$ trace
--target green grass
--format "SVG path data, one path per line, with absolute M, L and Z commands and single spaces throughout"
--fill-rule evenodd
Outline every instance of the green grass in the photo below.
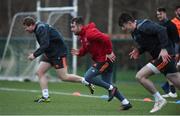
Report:
M 130 70 L 126 71 L 128 70 L 118 70 L 116 73 L 117 76 L 116 79 L 117 82 L 123 82 L 121 81 L 126 82 L 136 82 L 135 76 L 137 72 L 138 71 Z M 166 81 L 166 77 L 162 74 L 157 74 L 152 76 L 149 78 L 149 79 L 153 81 L 155 83 L 159 84 L 160 83 L 164 83 Z
M 117 69 L 116 72 L 116 82 L 118 83 L 123 81 L 124 82 L 136 82 L 135 76 L 137 72 L 138 71 L 132 70 L 130 70 L 126 71 L 128 70 L 123 70 Z M 165 75 L 159 74 L 157 75 L 155 75 L 150 78 L 150 80 L 151 80 L 156 83 L 163 83 L 165 81 L 166 77 L 163 76 Z M 84 74 L 86 70 L 84 68 L 80 68 L 76 71 L 78 71 L 77 74 L 81 76 L 84 76 Z M 50 74 L 56 78 L 57 77 L 56 73 L 54 69 L 50 69 Z
M 26 90 L 28 91 L 12 91 L 0 90 L 0 115 L 13 115 L 11 114 L 18 115 L 46 115 L 44 114 L 51 115 L 149 115 L 149 112 L 153 105 L 153 102 L 149 102 L 135 101 L 130 99 L 142 99 L 146 97 L 152 98 L 150 94 L 140 85 L 137 83 L 130 83 L 126 82 L 116 83 L 118 87 L 123 93 L 131 102 L 133 104 L 133 108 L 128 111 L 119 111 L 120 106 L 120 102 L 116 99 L 109 103 L 103 99 L 90 97 L 84 97 L 68 95 L 50 94 L 51 96 L 52 102 L 48 103 L 34 103 L 33 101 L 39 94 L 40 96 L 40 92 L 29 92 L 28 90 L 39 90 L 39 84 L 32 82 L 18 82 L 0 81 L 0 88 L 11 88 L 19 90 L 20 89 Z M 71 94 L 76 91 L 80 92 L 81 94 L 85 94 L 90 95 L 87 88 L 80 84 L 72 83 L 67 83 L 64 82 L 60 83 L 49 83 L 49 92 L 63 92 Z M 180 114 L 180 104 L 168 103 L 164 108 L 155 114 L 158 115 L 176 115 Z M 106 94 L 106 92 L 103 88 L 96 87 L 95 96 L 100 96 Z M 168 101 L 175 101 L 178 99 L 168 99 Z M 160 91 L 159 84 L 157 85 L 157 86 Z M 180 92 L 177 93 L 180 95 Z

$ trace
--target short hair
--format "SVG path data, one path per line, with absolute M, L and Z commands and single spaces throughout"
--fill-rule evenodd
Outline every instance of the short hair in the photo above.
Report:
M 28 16 L 24 18 L 23 21 L 23 25 L 28 26 L 33 25 L 37 22 L 36 21 L 33 17 Z
M 79 17 L 76 17 L 71 20 L 71 24 L 75 22 L 77 24 L 82 24 L 83 25 L 84 24 L 84 20 L 83 20 L 82 16 L 77 16 Z
M 134 22 L 135 20 L 130 14 L 126 13 L 122 13 L 119 17 L 119 19 L 118 23 L 121 28 L 125 22 L 126 24 L 129 20 L 130 21 Z
M 166 9 L 164 7 L 160 7 L 156 9 L 158 10 L 156 11 L 161 12 L 166 12 Z
M 180 9 L 180 5 L 177 5 L 175 8 L 176 11 L 179 7 Z

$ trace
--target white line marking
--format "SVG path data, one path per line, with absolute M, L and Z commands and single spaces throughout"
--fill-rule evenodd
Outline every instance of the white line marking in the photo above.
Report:
M 5 88 L 1 87 L 0 90 L 1 91 L 10 91 L 21 92 L 25 92 L 38 93 L 42 91 L 38 90 L 34 90 L 24 89 L 8 88 Z M 51 91 L 50 94 L 63 95 L 75 96 L 71 93 L 69 93 L 61 92 Z M 95 98 L 101 98 L 101 96 L 89 95 L 84 94 L 80 94 L 79 98 L 80 97 L 84 97 Z M 128 99 L 131 101 L 137 101 L 144 102 L 143 99 Z M 171 103 L 176 104 L 176 102 L 174 101 L 168 101 L 168 103 Z

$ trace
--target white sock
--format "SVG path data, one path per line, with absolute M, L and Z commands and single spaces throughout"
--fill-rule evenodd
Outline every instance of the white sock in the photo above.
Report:
M 49 96 L 49 94 L 48 89 L 43 89 L 42 92 L 42 94 L 44 98 L 48 98 Z
M 84 78 L 82 78 L 81 83 L 87 85 L 89 85 L 89 81 L 88 83 Z
M 124 99 L 121 103 L 124 105 L 129 104 L 129 101 L 126 99 Z
M 113 88 L 113 86 L 111 84 L 108 90 L 112 90 Z
M 155 102 L 160 100 L 163 99 L 165 99 L 159 94 L 161 93 L 157 92 L 154 94 L 153 95 L 155 99 Z

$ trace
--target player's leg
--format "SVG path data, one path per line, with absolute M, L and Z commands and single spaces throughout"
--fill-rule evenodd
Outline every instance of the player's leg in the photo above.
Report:
M 180 72 L 180 60 L 179 60 L 176 67 L 179 72 Z
M 168 80 L 166 82 L 162 84 L 161 88 L 162 88 L 165 94 L 161 96 L 165 97 L 163 98 L 169 97 L 170 87 Z
M 177 70 L 175 62 L 175 59 L 172 58 L 170 62 L 168 64 L 165 71 L 167 73 L 165 73 L 168 80 L 172 82 L 173 84 L 172 85 L 176 86 L 179 90 L 180 88 L 180 74 Z M 172 95 L 172 94 L 176 96 L 172 96 L 174 97 L 177 97 L 177 93 L 176 95 L 174 94 L 173 93 L 168 95 Z
M 178 95 L 177 94 L 175 90 L 175 87 L 177 87 L 180 90 L 180 73 L 178 72 L 177 73 L 173 73 L 173 74 L 167 74 L 167 78 L 168 78 L 168 80 L 170 80 L 174 84 L 170 85 L 170 88 L 171 88 L 171 92 L 168 94 L 170 97 L 172 97 L 172 98 L 177 98 Z M 176 86 L 174 87 L 174 86 Z M 175 92 L 173 93 L 173 92 Z
M 87 86 L 89 89 L 92 95 L 94 92 L 94 86 L 88 82 L 82 77 L 74 74 L 69 74 L 67 71 L 67 66 L 66 57 L 62 57 L 59 59 L 54 59 L 53 61 L 53 65 L 55 68 L 58 76 L 62 81 L 75 82 L 81 83 Z
M 167 102 L 160 94 L 157 90 L 152 82 L 152 80 L 151 82 L 148 78 L 155 73 L 159 71 L 158 70 L 153 64 L 149 63 L 143 67 L 136 75 L 136 79 L 138 80 L 140 84 L 144 86 L 144 88 L 146 88 L 153 96 L 155 100 L 155 103 L 153 109 L 149 112 L 152 113 L 153 113 L 161 109 Z
M 144 86 L 144 88 L 146 88 L 151 94 L 155 94 L 153 93 L 157 92 L 157 90 L 152 82 L 152 80 L 151 82 L 148 78 L 152 75 L 153 75 L 153 71 L 148 67 L 146 66 L 148 65 L 144 66 L 143 68 L 140 68 L 142 69 L 138 71 L 136 75 L 136 78 L 140 84 Z
M 175 98 L 177 97 L 177 95 L 175 87 L 172 82 L 168 80 L 168 82 L 170 86 L 170 92 L 169 93 L 170 97 Z
M 35 100 L 35 102 L 40 102 L 38 103 L 43 102 L 49 102 L 50 101 L 49 97 L 48 86 L 48 81 L 46 76 L 46 72 L 47 72 L 50 67 L 51 69 L 51 64 L 47 62 L 41 61 L 39 65 L 38 69 L 36 73 L 39 79 L 40 86 L 42 91 L 42 97 Z
M 81 77 L 77 75 L 73 74 L 68 74 L 67 71 L 67 67 L 62 68 L 56 69 L 56 71 L 58 75 L 58 76 L 62 81 L 75 82 L 81 82 L 83 77 Z
M 173 98 L 177 98 L 177 95 L 175 87 L 172 82 L 167 79 L 167 81 L 162 87 L 164 91 L 166 94 L 162 95 L 164 98 L 170 97 Z
M 85 82 L 82 80 L 84 80 L 83 77 L 73 74 L 68 74 L 67 69 L 67 61 L 65 56 L 64 56 L 59 59 L 54 59 L 53 64 L 53 65 L 55 68 L 59 78 L 64 81 L 75 82 L 82 82 L 83 81 L 85 84 L 89 84 L 85 81 Z
M 101 80 L 103 79 L 97 78 L 95 77 L 101 74 L 100 73 L 96 68 L 92 67 L 90 67 L 86 72 L 84 76 L 86 81 L 88 81 L 88 82 L 98 86 L 100 86 L 106 89 L 109 89 L 110 85 L 107 83 L 103 81 Z
M 85 76 L 85 80 L 91 83 L 104 88 L 108 90 L 109 90 L 109 96 L 108 101 L 111 101 L 112 100 L 117 89 L 117 88 L 113 86 L 114 85 L 108 83 L 104 81 L 100 78 L 96 77 L 97 76 L 102 74 L 103 70 L 106 70 L 104 69 L 108 68 L 109 64 L 105 62 L 101 63 L 98 63 L 94 65 L 95 66 L 89 68 L 87 72 L 86 71 L 84 78 Z
M 113 68 L 113 64 L 109 62 L 110 65 L 106 68 L 107 69 L 101 70 L 101 72 L 102 80 L 105 81 L 105 82 L 110 84 L 113 85 L 112 80 Z M 114 94 L 114 96 L 115 96 L 122 102 L 123 100 L 126 101 L 122 103 L 124 103 L 127 101 L 128 102 L 125 98 L 118 90 L 119 89 L 117 89 Z
M 168 79 L 169 80 L 173 83 L 173 85 L 179 89 L 180 91 L 180 73 L 178 72 L 174 73 L 171 73 L 166 75 L 166 76 Z
M 95 89 L 94 85 L 93 85 L 85 80 L 83 77 L 73 74 L 68 74 L 67 71 L 67 67 L 65 68 L 56 69 L 57 74 L 59 78 L 63 81 L 72 82 L 82 83 L 83 84 L 89 88 L 91 94 L 94 94 L 94 87 Z
M 178 63 L 179 59 L 179 54 L 176 55 L 178 56 L 174 57 L 176 58 L 172 57 L 171 62 L 169 62 L 165 71 L 167 76 L 170 77 L 174 78 L 172 77 L 178 77 L 179 74 L 176 75 L 177 71 L 178 73 L 178 68 L 177 67 L 180 63 L 179 61 Z M 162 96 L 166 98 L 167 97 L 169 97 L 176 98 L 177 96 L 176 90 L 172 82 L 167 78 L 167 82 L 162 86 L 162 88 L 165 92 L 167 94 L 163 95 Z M 168 76 L 168 75 L 172 75 L 173 76 Z M 171 74 L 168 74 L 169 73 Z
M 130 103 L 118 89 L 117 89 L 114 95 L 122 104 L 121 110 L 127 110 L 131 108 L 132 106 Z M 112 73 L 113 75 L 112 71 L 107 72 L 109 71 L 102 73 L 102 80 L 112 85 Z

